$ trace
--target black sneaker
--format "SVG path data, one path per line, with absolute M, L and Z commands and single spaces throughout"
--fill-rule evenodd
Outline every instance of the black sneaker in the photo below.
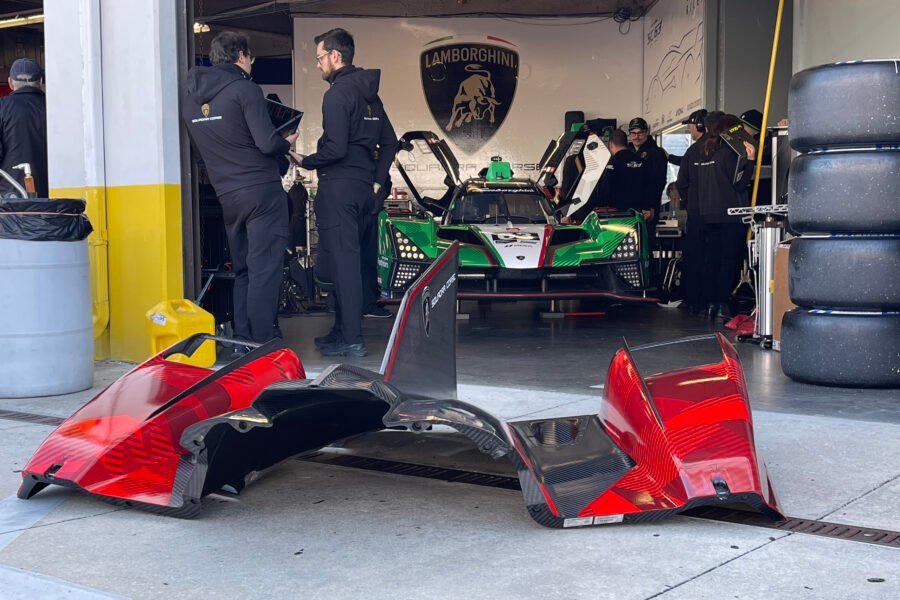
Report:
M 331 332 L 326 335 L 314 338 L 315 345 L 319 348 L 326 346 L 330 346 L 340 342 L 341 341 L 338 335 L 333 332 Z
M 364 311 L 364 317 L 375 318 L 392 318 L 394 315 L 389 310 L 384 307 L 379 305 L 376 305 L 372 308 Z
M 368 355 L 366 348 L 364 343 L 352 344 L 339 343 L 332 345 L 319 347 L 319 350 L 322 356 L 341 356 L 364 357 Z

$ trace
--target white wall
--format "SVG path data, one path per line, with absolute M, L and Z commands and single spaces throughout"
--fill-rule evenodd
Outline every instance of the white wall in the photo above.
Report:
M 705 21 L 704 0 L 660 0 L 651 9 L 642 21 L 644 31 L 643 104 L 643 113 L 653 132 L 684 120 L 691 113 L 705 105 L 704 86 L 706 63 L 706 42 L 708 25 Z
M 306 113 L 302 122 L 301 151 L 312 151 L 321 132 L 321 98 L 327 86 L 316 69 L 313 36 L 335 27 L 343 27 L 355 36 L 357 66 L 382 69 L 381 95 L 398 135 L 408 130 L 425 129 L 441 134 L 440 125 L 432 118 L 423 93 L 419 62 L 424 45 L 435 39 L 451 35 L 470 41 L 472 36 L 497 36 L 517 45 L 520 65 L 518 86 L 508 115 L 500 130 L 477 152 L 469 156 L 454 146 L 459 162 L 471 164 L 469 171 L 485 166 L 492 155 L 499 154 L 514 164 L 538 162 L 549 141 L 562 133 L 565 111 L 582 109 L 588 118 L 600 117 L 615 118 L 621 123 L 641 113 L 642 26 L 634 22 L 624 36 L 616 23 L 592 19 L 523 19 L 505 20 L 485 18 L 433 19 L 352 19 L 294 18 L 295 98 L 297 107 Z M 516 169 L 518 175 L 529 175 L 525 166 Z
M 813 66 L 837 61 L 865 59 L 900 58 L 900 0 L 794 0 L 794 55 L 793 66 L 794 72 Z

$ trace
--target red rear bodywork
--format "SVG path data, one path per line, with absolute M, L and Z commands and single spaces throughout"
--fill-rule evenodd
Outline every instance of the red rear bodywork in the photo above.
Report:
M 24 469 L 20 497 L 29 497 L 50 483 L 79 488 L 104 497 L 160 507 L 177 508 L 183 505 L 182 493 L 191 476 L 191 454 L 178 443 L 185 428 L 197 422 L 248 407 L 263 389 L 274 382 L 304 378 L 304 371 L 298 357 L 289 349 L 263 347 L 217 371 L 166 360 L 170 350 L 152 357 L 112 384 L 68 419 L 44 441 Z

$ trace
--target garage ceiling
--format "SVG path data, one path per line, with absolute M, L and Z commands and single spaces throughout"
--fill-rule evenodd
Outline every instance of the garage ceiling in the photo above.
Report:
M 272 0 L 264 2 L 254 2 L 246 0 L 194 0 L 195 19 L 224 27 L 279 34 L 290 35 L 292 30 L 291 16 L 315 16 L 440 17 L 474 17 L 481 16 L 526 17 L 592 16 L 634 20 L 639 18 L 658 0 L 583 0 L 576 2 L 566 2 L 546 0 L 295 0 Z

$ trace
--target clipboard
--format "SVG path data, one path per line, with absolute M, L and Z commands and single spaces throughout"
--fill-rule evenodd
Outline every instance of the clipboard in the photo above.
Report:
M 276 132 L 283 136 L 293 133 L 298 127 L 304 113 L 273 100 L 267 99 L 267 110 Z

